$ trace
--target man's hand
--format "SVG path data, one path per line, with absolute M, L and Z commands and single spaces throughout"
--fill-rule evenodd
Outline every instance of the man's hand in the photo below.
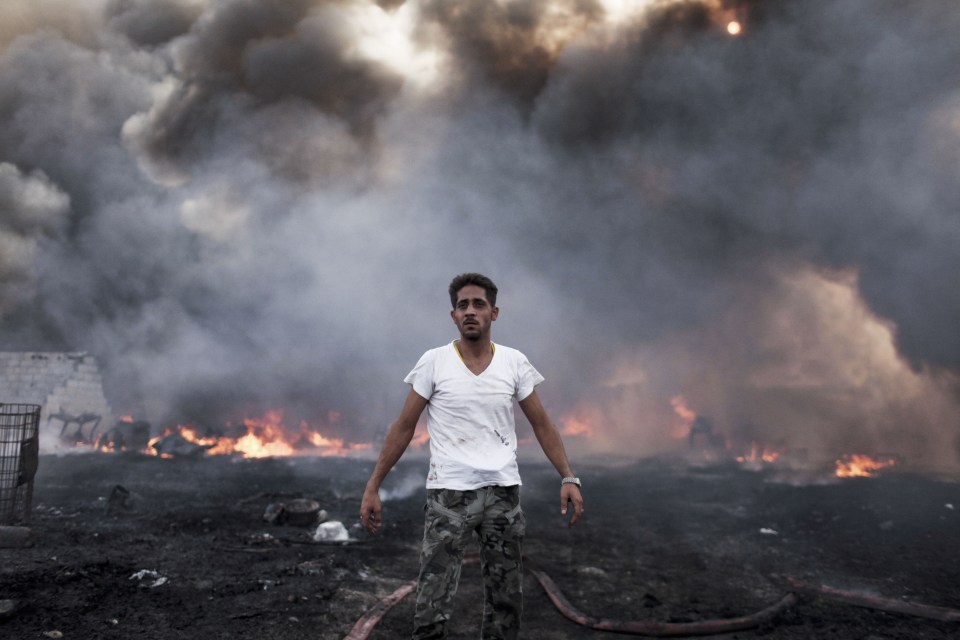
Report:
M 583 512 L 583 500 L 580 489 L 576 484 L 571 483 L 561 484 L 560 500 L 561 502 L 561 515 L 566 516 L 568 509 L 568 504 L 572 503 L 574 508 L 574 512 L 569 523 L 569 527 L 575 525 L 581 517 Z
M 374 534 L 378 531 L 382 524 L 382 506 L 378 491 L 367 486 L 364 492 L 361 503 L 360 514 L 361 523 L 369 533 Z

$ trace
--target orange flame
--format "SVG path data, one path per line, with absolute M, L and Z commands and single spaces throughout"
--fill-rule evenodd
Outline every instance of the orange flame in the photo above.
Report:
M 570 436 L 578 436 L 591 437 L 594 433 L 593 427 L 588 421 L 572 415 L 568 415 L 560 419 L 562 434 Z
M 418 427 L 411 442 L 411 446 L 420 449 L 428 443 L 430 439 L 428 430 L 419 426 Z
M 240 425 L 246 431 L 236 436 L 200 436 L 194 425 L 181 425 L 165 429 L 162 436 L 154 438 L 149 443 L 150 452 L 157 455 L 154 445 L 167 436 L 178 435 L 189 443 L 205 448 L 208 455 L 237 455 L 247 458 L 282 457 L 296 455 L 318 455 L 322 457 L 347 456 L 371 449 L 371 443 L 345 443 L 343 439 L 325 436 L 317 429 L 312 427 L 305 421 L 300 421 L 295 428 L 285 424 L 284 411 L 272 410 L 259 418 L 245 418 Z M 335 424 L 341 416 L 336 412 L 329 412 L 327 417 L 330 424 Z M 240 430 L 228 424 L 231 431 Z M 171 457 L 166 454 L 158 454 L 164 457 Z
M 892 458 L 882 458 L 876 459 L 866 455 L 860 454 L 847 454 L 840 459 L 836 460 L 836 476 L 841 478 L 852 477 L 871 477 L 875 471 L 896 465 L 896 461 Z
M 164 458 L 171 458 L 174 456 L 167 454 L 162 454 L 158 452 L 154 445 L 156 445 L 164 436 L 169 435 L 174 431 L 167 428 L 164 432 L 163 436 L 154 437 L 149 440 L 147 449 L 145 453 L 151 455 L 158 456 Z
M 677 416 L 681 419 L 681 423 L 676 423 L 671 427 L 672 436 L 677 439 L 680 439 L 688 437 L 693 424 L 697 417 L 697 413 L 687 406 L 687 402 L 683 395 L 678 395 L 670 398 L 670 403 Z
M 751 450 L 748 455 L 735 457 L 739 463 L 772 463 L 777 461 L 781 455 L 779 451 L 768 450 L 764 447 L 758 445 L 755 441 L 751 445 Z

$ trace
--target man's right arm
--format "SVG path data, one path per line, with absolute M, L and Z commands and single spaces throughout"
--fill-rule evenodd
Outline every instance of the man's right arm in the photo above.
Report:
M 413 438 L 417 423 L 428 401 L 411 389 L 398 418 L 390 425 L 375 467 L 365 488 L 361 504 L 360 514 L 361 522 L 370 533 L 375 533 L 382 526 L 382 507 L 379 495 L 379 489 L 387 474 L 400 458 Z

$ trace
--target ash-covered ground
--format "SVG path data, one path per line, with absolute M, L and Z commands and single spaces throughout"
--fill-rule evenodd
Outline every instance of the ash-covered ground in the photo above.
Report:
M 343 638 L 370 607 L 416 575 L 418 542 L 422 531 L 422 488 L 386 504 L 384 531 L 373 539 L 353 526 L 371 462 L 333 458 L 236 460 L 223 456 L 176 460 L 112 454 L 42 456 L 34 496 L 32 548 L 0 550 L 0 600 L 14 600 L 16 609 L 0 618 L 0 635 L 5 638 L 81 638 L 168 639 L 266 638 L 327 640 Z M 528 563 L 548 572 L 572 604 L 588 615 L 629 620 L 686 622 L 748 615 L 776 602 L 788 592 L 778 575 L 908 602 L 960 609 L 960 484 L 901 473 L 800 486 L 771 482 L 772 471 L 748 471 L 732 466 L 694 468 L 650 460 L 625 465 L 579 465 L 587 507 L 584 520 L 571 530 L 560 517 L 556 474 L 546 466 L 523 464 Z M 720 638 L 948 639 L 960 636 L 959 625 L 803 597 L 770 625 Z M 343 521 L 357 541 L 343 544 L 315 543 L 311 537 L 314 527 L 269 524 L 262 519 L 269 505 L 297 497 L 315 498 L 333 520 Z M 618 637 L 582 627 L 560 615 L 528 571 L 523 638 L 556 639 Z M 476 638 L 482 601 L 478 566 L 465 568 L 451 638 Z M 403 638 L 409 634 L 413 600 L 409 596 L 387 613 L 370 638 Z M 405 459 L 392 474 L 385 489 L 399 492 L 421 485 L 425 462 Z M 131 492 L 125 504 L 108 500 L 118 485 Z

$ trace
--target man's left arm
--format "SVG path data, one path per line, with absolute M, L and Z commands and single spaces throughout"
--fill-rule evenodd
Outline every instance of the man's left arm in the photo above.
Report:
M 535 390 L 531 394 L 519 402 L 521 409 L 533 428 L 534 433 L 544 453 L 557 470 L 562 478 L 573 477 L 573 472 L 568 460 L 559 431 L 547 414 Z M 566 515 L 568 503 L 573 503 L 574 512 L 570 522 L 571 526 L 579 520 L 583 511 L 583 499 L 578 485 L 570 483 L 561 484 L 561 514 Z

